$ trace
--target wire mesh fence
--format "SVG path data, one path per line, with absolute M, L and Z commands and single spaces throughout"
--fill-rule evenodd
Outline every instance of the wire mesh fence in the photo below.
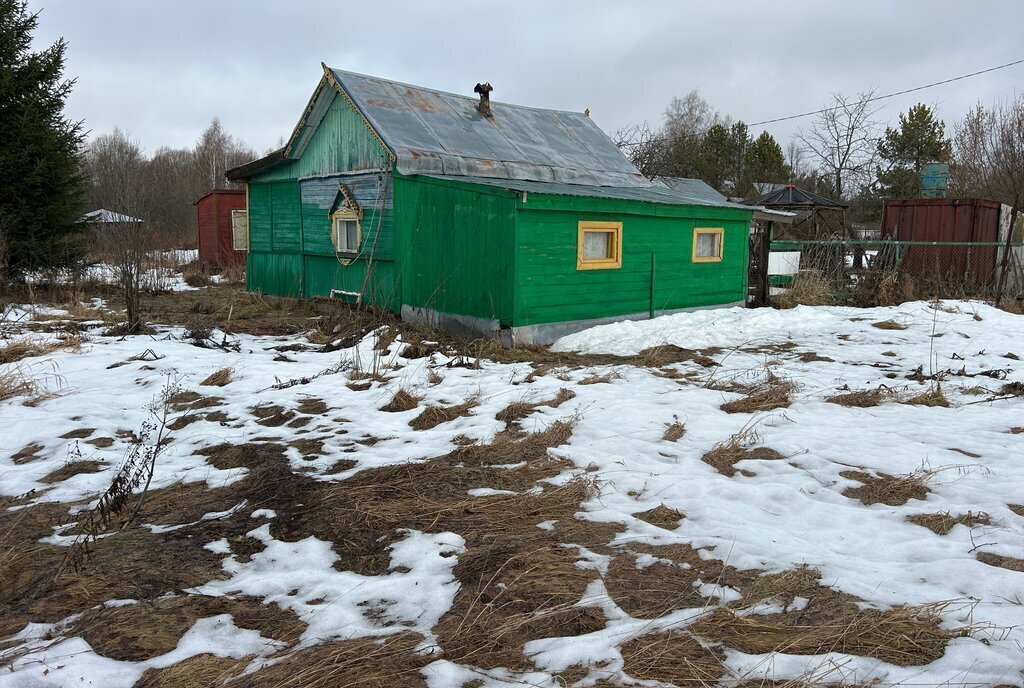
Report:
M 970 298 L 995 299 L 999 297 L 1017 299 L 1024 297 L 1024 244 L 996 242 L 941 242 L 874 240 L 809 240 L 805 241 L 773 241 L 770 246 L 768 277 L 772 297 L 792 298 L 794 289 L 812 283 L 820 290 L 827 290 L 835 301 L 857 303 L 863 305 L 882 305 L 911 298 Z

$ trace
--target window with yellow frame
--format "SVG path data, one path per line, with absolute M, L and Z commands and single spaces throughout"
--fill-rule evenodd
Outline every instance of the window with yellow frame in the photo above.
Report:
M 622 222 L 615 222 L 579 221 L 578 226 L 578 243 L 577 270 L 606 269 L 617 269 L 621 267 L 622 261 Z
M 722 262 L 724 228 L 694 228 L 692 262 Z

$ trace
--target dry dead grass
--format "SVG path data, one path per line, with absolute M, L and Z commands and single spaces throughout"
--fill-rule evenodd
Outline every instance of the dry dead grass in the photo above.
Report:
M 842 393 L 830 396 L 826 398 L 826 402 L 848 407 L 861 408 L 873 407 L 880 405 L 885 398 L 891 394 L 889 390 L 883 387 L 879 387 L 871 390 L 861 390 Z
M 449 422 L 457 418 L 470 415 L 471 411 L 479 405 L 479 399 L 472 397 L 461 403 L 449 407 L 437 406 L 428 406 L 415 418 L 408 423 L 414 430 L 424 430 L 431 429 L 443 423 Z
M 675 442 L 682 438 L 685 434 L 686 430 L 685 424 L 681 422 L 675 417 L 672 423 L 666 423 L 666 428 L 663 434 L 662 438 L 664 441 Z
M 625 672 L 634 679 L 648 681 L 658 681 L 673 685 L 710 687 L 715 686 L 726 673 L 724 667 L 724 653 L 719 649 L 704 646 L 688 633 L 680 630 L 674 630 L 663 633 L 644 635 L 624 644 L 621 648 Z
M 70 634 L 82 636 L 99 655 L 122 661 L 141 661 L 169 652 L 175 648 L 182 635 L 199 619 L 220 614 L 231 614 L 235 626 L 257 630 L 266 637 L 288 643 L 295 642 L 307 626 L 297 615 L 274 604 L 263 604 L 258 599 L 241 596 L 228 597 L 224 596 L 181 595 L 116 607 L 103 607 L 86 611 L 70 630 Z
M 803 610 L 773 614 L 740 616 L 728 609 L 720 609 L 702 618 L 690 627 L 691 632 L 707 639 L 723 643 L 729 648 L 753 654 L 762 654 L 775 652 L 800 655 L 815 655 L 837 652 L 869 657 L 901 666 L 920 666 L 941 658 L 950 639 L 966 634 L 966 630 L 952 631 L 941 628 L 941 618 L 939 614 L 946 605 L 939 604 L 916 607 L 899 606 L 886 610 L 862 609 L 852 596 L 822 588 L 819 594 L 811 598 Z
M 646 522 L 668 530 L 674 530 L 685 517 L 685 515 L 677 510 L 662 503 L 658 506 L 643 512 L 634 514 L 635 517 Z
M 40 371 L 32 369 L 28 366 L 19 363 L 15 363 L 0 372 L 0 402 L 19 396 L 28 397 L 27 403 L 45 393 L 45 385 Z
M 980 525 L 987 525 L 991 523 L 989 515 L 983 512 L 969 512 L 965 514 L 953 515 L 949 512 L 925 514 L 917 514 L 905 517 L 907 521 L 925 527 L 939 535 L 946 535 L 957 525 L 964 525 L 970 528 Z
M 990 566 L 1002 568 L 1017 572 L 1024 572 L 1024 559 L 1015 558 L 988 552 L 978 552 L 976 558 L 983 563 Z
M 297 411 L 302 414 L 309 415 L 325 415 L 329 410 L 328 405 L 322 400 L 318 398 L 307 397 L 300 400 L 297 406 Z
M 212 373 L 199 383 L 202 386 L 209 386 L 222 387 L 228 384 L 233 378 L 233 369 L 229 367 L 224 367 Z
M 147 669 L 132 688 L 208 688 L 221 685 L 231 677 L 242 672 L 251 658 L 236 659 L 228 657 L 220 657 L 203 653 L 164 668 L 158 669 Z
M 846 488 L 841 494 L 852 499 L 857 499 L 867 506 L 880 503 L 892 506 L 904 505 L 911 499 L 925 500 L 929 492 L 927 484 L 932 474 L 926 471 L 896 476 L 880 473 L 876 476 L 860 471 L 844 471 L 839 474 L 845 478 L 861 482 L 862 486 Z
M 99 472 L 105 464 L 101 461 L 87 460 L 76 460 L 67 463 L 43 477 L 38 481 L 49 484 L 60 482 L 79 474 Z
M 76 351 L 80 350 L 82 340 L 78 337 L 69 337 L 53 341 L 47 341 L 30 338 L 15 339 L 0 347 L 0 365 L 16 363 L 26 358 L 47 355 L 59 350 L 67 350 Z
M 579 380 L 578 384 L 582 385 L 603 384 L 610 384 L 613 380 L 621 378 L 621 374 L 616 371 L 609 371 L 609 372 L 601 374 L 594 373 Z
M 892 319 L 888 319 L 888 320 L 872 323 L 871 327 L 884 330 L 904 330 L 908 329 L 908 325 Z
M 950 407 L 951 404 L 938 383 L 931 387 L 927 391 L 907 399 L 904 403 L 921 406 L 932 407 Z
M 380 640 L 371 638 L 328 642 L 294 652 L 284 653 L 283 659 L 254 673 L 232 679 L 225 684 L 225 688 L 418 688 L 426 685 L 420 669 L 434 659 L 427 653 L 416 653 L 416 648 L 424 639 L 412 632 L 403 632 Z
M 746 428 L 728 439 L 715 445 L 702 456 L 702 461 L 712 466 L 720 473 L 731 478 L 736 474 L 735 464 L 744 460 L 777 460 L 785 457 L 778 452 L 768 447 L 756 446 L 760 439 L 757 433 L 750 428 Z
M 794 277 L 791 287 L 784 292 L 771 298 L 772 305 L 781 308 L 792 308 L 798 305 L 816 306 L 833 305 L 835 301 L 833 294 L 833 285 L 817 271 L 803 270 Z
M 43 445 L 36 443 L 31 443 L 21 449 L 10 457 L 14 464 L 18 465 L 30 462 L 40 458 L 39 453 L 44 449 Z
M 421 398 L 412 394 L 404 388 L 400 388 L 395 393 L 388 403 L 380 408 L 381 411 L 393 413 L 408 411 L 417 407 Z
M 568 388 L 561 388 L 552 399 L 536 402 L 528 402 L 524 400 L 512 402 L 494 416 L 496 420 L 502 421 L 511 426 L 518 423 L 542 407 L 557 408 L 568 401 L 576 397 L 576 393 Z
M 772 379 L 766 383 L 756 388 L 745 397 L 741 399 L 723 403 L 719 408 L 728 413 L 756 413 L 783 408 L 788 408 L 791 403 L 791 396 L 796 388 L 795 383 L 786 380 Z
M 1014 513 L 1020 516 L 1024 517 L 1024 504 L 1007 504 L 1008 508 Z

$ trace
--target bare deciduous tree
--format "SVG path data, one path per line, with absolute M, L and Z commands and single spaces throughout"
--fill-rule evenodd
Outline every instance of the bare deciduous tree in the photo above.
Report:
M 124 299 L 126 314 L 125 333 L 136 333 L 142 328 L 141 295 L 154 244 L 153 228 L 149 222 L 160 203 L 160 188 L 149 177 L 147 161 L 138 142 L 116 129 L 112 134 L 99 137 L 93 141 L 87 153 L 92 182 L 97 189 L 95 197 L 103 203 L 103 208 L 119 215 L 108 222 L 97 223 L 94 230 L 97 245 L 104 259 L 110 266 Z
M 615 132 L 613 140 L 640 172 L 650 179 L 662 172 L 667 145 L 662 133 L 651 129 L 647 121 L 640 124 L 632 124 L 621 128 Z
M 873 172 L 877 150 L 877 122 L 872 119 L 878 109 L 870 106 L 875 90 L 852 97 L 833 92 L 831 103 L 820 113 L 810 131 L 799 131 L 798 137 L 806 153 L 817 165 L 822 172 L 831 178 L 835 196 L 841 199 L 852 190 L 865 184 Z

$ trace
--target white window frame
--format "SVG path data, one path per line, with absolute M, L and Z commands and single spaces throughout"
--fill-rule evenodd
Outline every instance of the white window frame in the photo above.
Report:
M 232 250 L 242 252 L 248 251 L 248 236 L 249 232 L 248 221 L 248 214 L 247 210 L 237 209 L 231 209 L 231 224 Z
M 341 210 L 331 215 L 331 239 L 334 249 L 337 254 L 353 258 L 358 254 L 362 238 L 361 229 L 361 222 L 357 213 L 349 210 Z M 341 246 L 340 242 L 344 233 L 339 231 L 340 224 L 346 222 L 354 222 L 356 226 L 356 241 L 355 246 L 351 247 L 347 246 Z

